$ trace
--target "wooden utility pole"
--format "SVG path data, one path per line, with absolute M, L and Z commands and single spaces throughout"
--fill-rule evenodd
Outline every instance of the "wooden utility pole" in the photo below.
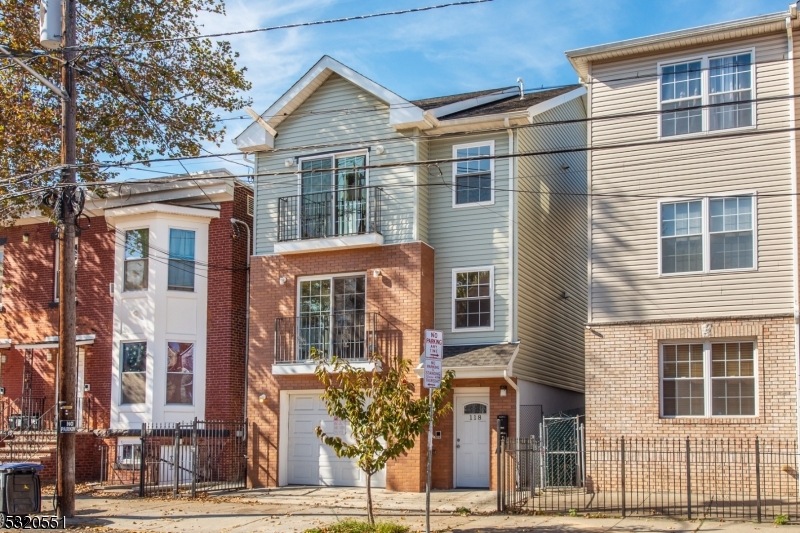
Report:
M 64 63 L 62 67 L 62 87 L 69 99 L 62 99 L 62 128 L 61 163 L 66 166 L 61 176 L 61 230 L 59 237 L 59 351 L 59 420 L 75 420 L 77 375 L 76 326 L 76 267 L 75 246 L 76 228 L 74 195 L 76 180 L 76 123 L 77 97 L 74 64 L 76 37 L 76 0 L 63 0 L 63 21 L 62 40 Z M 58 459 L 58 510 L 60 516 L 73 518 L 75 510 L 75 433 L 59 434 Z

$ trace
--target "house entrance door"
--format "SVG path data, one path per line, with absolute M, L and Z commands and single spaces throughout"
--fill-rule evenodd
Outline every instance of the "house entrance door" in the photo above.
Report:
M 489 404 L 489 396 L 456 396 L 456 448 L 455 452 L 456 487 L 473 488 L 488 488 L 490 484 L 489 474 L 490 444 L 489 437 L 490 433 L 488 408 Z

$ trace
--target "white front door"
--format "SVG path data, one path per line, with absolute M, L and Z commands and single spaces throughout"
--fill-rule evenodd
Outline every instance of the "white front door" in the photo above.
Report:
M 456 396 L 456 433 L 455 437 L 456 447 L 455 459 L 456 479 L 456 487 L 483 488 L 488 488 L 490 484 L 489 469 L 490 451 L 489 396 Z
M 289 395 L 288 423 L 287 478 L 288 484 L 301 485 L 352 486 L 364 487 L 366 483 L 365 475 L 354 459 L 337 457 L 333 449 L 323 444 L 314 431 L 316 426 L 321 426 L 328 435 L 349 438 L 349 430 L 343 421 L 335 421 L 328 415 L 324 402 L 319 398 L 320 392 L 292 394 Z M 385 470 L 373 475 L 372 487 L 379 488 L 386 487 Z

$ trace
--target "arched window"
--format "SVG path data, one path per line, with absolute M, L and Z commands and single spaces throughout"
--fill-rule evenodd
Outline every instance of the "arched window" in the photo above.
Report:
M 485 404 L 477 403 L 472 403 L 464 406 L 463 414 L 487 414 L 487 407 Z

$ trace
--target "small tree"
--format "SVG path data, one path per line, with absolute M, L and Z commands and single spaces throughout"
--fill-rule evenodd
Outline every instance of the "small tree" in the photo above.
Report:
M 389 460 L 396 458 L 414 447 L 416 438 L 425 432 L 430 420 L 430 405 L 428 395 L 415 399 L 413 389 L 407 378 L 411 368 L 410 361 L 398 357 L 390 368 L 382 368 L 382 358 L 374 354 L 370 359 L 376 364 L 372 371 L 354 367 L 346 360 L 333 356 L 330 361 L 319 360 L 315 372 L 324 387 L 322 398 L 325 402 L 330 416 L 348 422 L 353 443 L 349 443 L 341 436 L 332 436 L 324 432 L 320 426 L 315 428 L 316 435 L 340 457 L 354 458 L 366 477 L 368 523 L 374 525 L 373 505 L 371 489 L 371 477 L 384 468 Z M 440 388 L 433 391 L 432 397 L 434 420 L 452 408 L 446 401 L 454 376 L 453 371 L 447 371 L 443 377 Z

